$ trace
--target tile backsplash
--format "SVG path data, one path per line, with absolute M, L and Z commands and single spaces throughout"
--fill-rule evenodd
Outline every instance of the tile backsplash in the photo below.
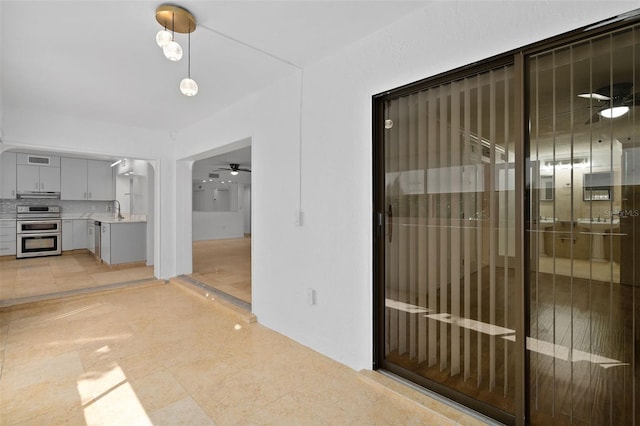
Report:
M 11 215 L 16 213 L 16 205 L 33 205 L 60 206 L 62 210 L 62 213 L 104 213 L 109 211 L 109 209 L 113 210 L 113 201 L 77 201 L 46 199 L 0 199 L 0 215 Z

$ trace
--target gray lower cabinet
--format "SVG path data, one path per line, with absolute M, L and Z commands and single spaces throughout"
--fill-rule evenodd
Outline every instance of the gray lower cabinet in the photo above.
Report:
M 82 249 L 87 248 L 87 223 L 86 219 L 62 219 L 62 251 Z
M 147 224 L 143 222 L 119 222 L 117 223 L 102 223 L 101 230 L 101 257 L 104 262 L 108 264 L 117 264 L 146 261 L 146 230 Z
M 73 219 L 73 249 L 83 249 L 87 248 L 87 232 L 86 219 Z
M 0 256 L 11 255 L 16 255 L 16 220 L 2 220 L 0 223 Z
M 61 246 L 62 251 L 67 251 L 73 249 L 73 220 L 69 219 L 63 219 L 62 222 L 62 248 Z
M 95 254 L 95 235 L 94 233 L 95 227 L 93 218 L 89 220 L 87 220 L 85 226 L 87 227 L 86 232 L 87 238 L 86 242 L 86 246 L 87 248 L 90 252 Z

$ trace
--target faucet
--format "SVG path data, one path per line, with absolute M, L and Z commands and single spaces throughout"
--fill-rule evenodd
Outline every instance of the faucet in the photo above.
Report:
M 117 203 L 118 212 L 117 217 L 118 220 L 123 220 L 124 218 L 124 217 L 121 213 L 121 208 L 120 203 L 117 199 L 113 201 L 115 202 L 113 203 Z

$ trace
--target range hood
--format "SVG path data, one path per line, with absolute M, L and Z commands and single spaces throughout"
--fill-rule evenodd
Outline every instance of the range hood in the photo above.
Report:
M 16 194 L 16 199 L 60 199 L 60 192 L 33 191 L 21 191 Z

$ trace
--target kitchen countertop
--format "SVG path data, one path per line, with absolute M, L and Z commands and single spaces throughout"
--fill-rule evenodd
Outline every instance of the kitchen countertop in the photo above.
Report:
M 132 215 L 127 213 L 123 213 L 124 219 L 119 221 L 113 214 L 107 213 L 62 213 L 61 219 L 66 220 L 72 219 L 95 220 L 107 223 L 142 223 L 147 222 L 147 215 Z M 16 214 L 2 214 L 0 217 L 0 222 L 5 222 L 16 221 Z
M 124 219 L 118 220 L 114 214 L 110 213 L 62 213 L 62 220 L 75 219 L 79 219 L 94 220 L 106 223 L 143 223 L 148 221 L 146 215 L 132 215 L 127 213 L 123 213 Z

